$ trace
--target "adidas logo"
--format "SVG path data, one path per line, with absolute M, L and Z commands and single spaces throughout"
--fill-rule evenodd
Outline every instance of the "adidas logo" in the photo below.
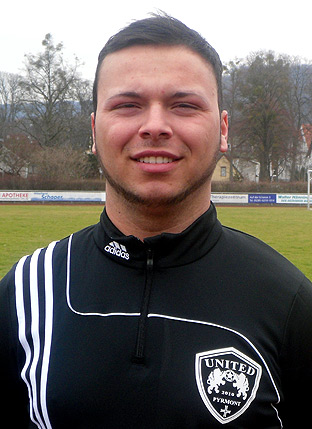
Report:
M 115 241 L 113 241 L 106 245 L 104 249 L 105 251 L 114 255 L 118 257 L 120 257 L 124 259 L 129 260 L 129 255 L 127 252 L 127 251 L 126 247 L 120 244 Z

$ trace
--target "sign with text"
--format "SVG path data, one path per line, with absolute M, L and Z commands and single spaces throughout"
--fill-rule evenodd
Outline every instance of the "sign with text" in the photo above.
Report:
M 106 199 L 106 193 L 101 191 L 26 191 L 0 190 L 0 202 L 56 202 L 81 202 L 90 203 L 94 202 L 105 203 Z M 243 205 L 254 204 L 281 204 L 285 205 L 289 204 L 296 205 L 307 205 L 307 194 L 286 194 L 264 193 L 211 193 L 211 201 L 216 204 L 239 204 Z
M 37 192 L 31 192 L 31 201 L 56 202 L 100 202 L 105 201 L 105 192 L 92 192 L 58 191 L 39 191 Z
M 264 194 L 260 193 L 262 194 L 248 194 L 248 203 L 257 204 L 274 204 L 277 202 L 276 199 L 276 194 Z
M 277 203 L 282 204 L 301 204 L 306 205 L 307 203 L 307 195 L 303 194 L 277 194 Z
M 248 194 L 244 194 L 226 193 L 212 193 L 211 198 L 211 199 L 213 203 L 234 204 L 244 204 L 248 203 Z
M 0 201 L 29 201 L 30 199 L 30 193 L 25 191 L 0 191 Z

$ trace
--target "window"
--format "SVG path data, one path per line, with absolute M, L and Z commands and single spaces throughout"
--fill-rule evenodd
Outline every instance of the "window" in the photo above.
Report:
M 226 177 L 226 168 L 227 167 L 223 166 L 221 168 L 221 177 Z

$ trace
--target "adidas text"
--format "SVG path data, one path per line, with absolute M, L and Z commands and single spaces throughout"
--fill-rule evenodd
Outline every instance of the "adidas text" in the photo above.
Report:
M 104 249 L 105 251 L 114 255 L 118 257 L 120 257 L 124 259 L 129 260 L 129 255 L 127 252 L 127 251 L 126 247 L 114 241 L 113 241 L 106 245 Z

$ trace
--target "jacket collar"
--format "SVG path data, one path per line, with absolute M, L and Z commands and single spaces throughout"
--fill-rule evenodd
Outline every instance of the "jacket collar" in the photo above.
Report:
M 142 267 L 145 265 L 148 251 L 152 251 L 154 256 L 154 266 L 162 268 L 184 265 L 200 258 L 206 254 L 215 244 L 218 240 L 222 231 L 221 225 L 217 218 L 215 206 L 211 203 L 210 208 L 184 231 L 178 234 L 166 233 L 147 238 L 143 242 L 133 236 L 126 236 L 116 228 L 107 215 L 104 208 L 100 218 L 100 222 L 94 227 L 94 238 L 97 245 L 103 253 L 117 262 L 126 265 L 136 267 Z

